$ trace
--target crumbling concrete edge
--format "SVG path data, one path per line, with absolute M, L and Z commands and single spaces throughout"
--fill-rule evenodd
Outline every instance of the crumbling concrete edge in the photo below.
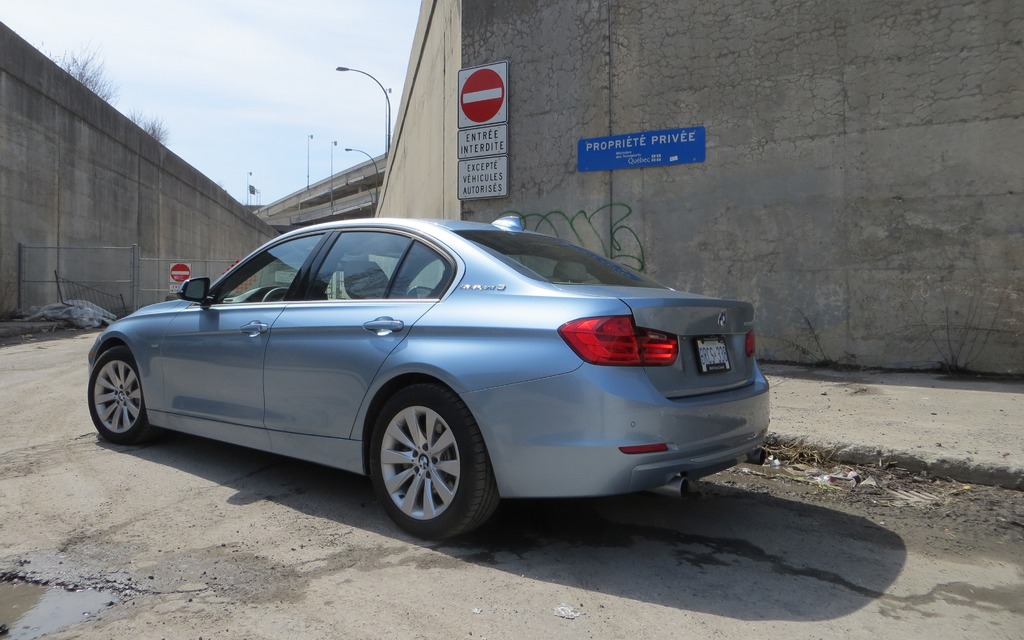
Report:
M 824 441 L 813 437 L 769 432 L 766 443 L 767 447 L 796 448 L 815 452 L 822 458 L 838 463 L 871 466 L 882 468 L 894 466 L 915 473 L 925 471 L 934 476 L 947 478 L 958 482 L 999 487 L 1024 491 L 1024 466 L 1017 466 L 983 463 L 970 458 L 926 457 L 915 453 L 867 445 Z

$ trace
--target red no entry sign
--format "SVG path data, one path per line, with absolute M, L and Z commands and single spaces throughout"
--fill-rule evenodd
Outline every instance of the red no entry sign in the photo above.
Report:
M 459 75 L 459 127 L 461 128 L 505 122 L 507 118 L 507 62 L 501 62 L 489 65 L 460 70 Z
M 185 263 L 178 263 L 171 266 L 170 271 L 170 277 L 171 281 L 179 283 L 183 282 L 189 278 L 191 274 L 191 269 L 189 264 Z

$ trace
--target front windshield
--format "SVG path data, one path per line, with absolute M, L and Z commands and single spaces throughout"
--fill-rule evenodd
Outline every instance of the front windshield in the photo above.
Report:
M 528 277 L 560 285 L 599 285 L 662 288 L 667 288 L 630 269 L 592 252 L 557 238 L 534 233 L 512 232 L 496 229 L 463 231 L 457 232 L 460 236 L 476 244 L 500 260 Z

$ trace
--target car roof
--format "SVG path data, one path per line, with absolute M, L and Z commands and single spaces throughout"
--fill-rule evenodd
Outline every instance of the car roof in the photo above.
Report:
M 327 222 L 303 228 L 286 233 L 282 237 L 320 231 L 339 230 L 349 228 L 361 228 L 376 227 L 424 232 L 429 235 L 443 229 L 451 232 L 469 230 L 498 230 L 495 226 L 488 223 L 449 219 L 403 218 L 361 218 L 339 221 Z

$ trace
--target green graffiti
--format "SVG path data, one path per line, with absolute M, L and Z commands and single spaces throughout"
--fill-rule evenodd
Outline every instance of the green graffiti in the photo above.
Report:
M 553 210 L 546 213 L 524 213 L 512 210 L 506 211 L 501 215 L 517 215 L 522 219 L 525 228 L 573 242 L 641 272 L 645 271 L 645 254 L 638 235 L 625 221 L 634 213 L 629 205 L 622 203 L 609 203 L 589 213 L 582 209 L 571 215 L 559 210 Z

